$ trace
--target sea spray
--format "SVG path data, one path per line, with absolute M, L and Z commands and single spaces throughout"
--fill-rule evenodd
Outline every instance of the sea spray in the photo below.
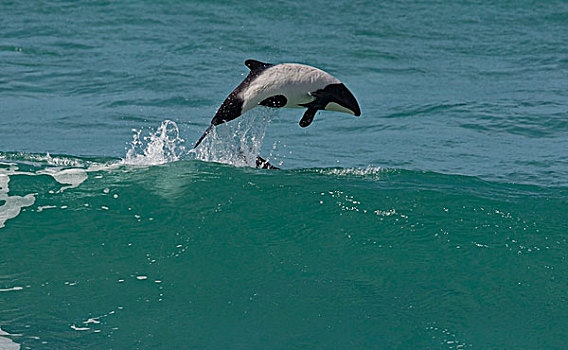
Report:
M 204 140 L 199 147 L 191 151 L 197 160 L 222 163 L 228 164 L 239 167 L 255 167 L 266 133 L 275 112 L 267 108 L 262 108 L 248 113 L 246 115 L 232 122 L 222 124 L 213 128 L 211 132 Z M 275 151 L 276 143 L 272 148 L 271 154 Z
M 179 128 L 175 122 L 170 120 L 164 120 L 155 132 L 151 132 L 148 136 L 142 136 L 142 129 L 137 130 L 133 128 L 134 134 L 130 145 L 122 164 L 137 165 L 155 165 L 164 164 L 169 162 L 178 161 L 185 152 L 184 140 L 180 136 Z

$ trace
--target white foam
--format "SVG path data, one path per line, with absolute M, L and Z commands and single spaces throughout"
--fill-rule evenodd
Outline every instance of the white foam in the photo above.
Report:
M 0 201 L 5 202 L 0 207 L 0 228 L 4 227 L 7 220 L 17 217 L 20 213 L 22 208 L 30 206 L 34 204 L 35 200 L 35 194 L 31 193 L 24 196 L 9 196 L 9 187 L 8 187 L 10 179 L 9 175 L 5 173 L 4 174 L 0 173 Z M 13 172 L 13 169 L 8 170 Z
M 59 167 L 53 168 L 46 168 L 33 172 L 29 172 L 19 171 L 18 167 L 14 164 L 7 164 L 9 168 L 0 168 L 0 201 L 4 203 L 0 207 L 0 228 L 5 227 L 5 222 L 10 219 L 17 217 L 21 212 L 22 208 L 32 206 L 35 202 L 35 197 L 37 193 L 29 193 L 23 196 L 15 195 L 9 195 L 9 183 L 12 176 L 31 176 L 46 175 L 50 176 L 57 182 L 62 185 L 67 185 L 60 188 L 59 193 L 67 189 L 77 187 L 87 179 L 88 177 L 85 169 L 77 168 L 63 169 Z M 53 206 L 44 206 L 37 209 L 40 213 L 43 209 L 53 208 Z M 53 159 L 48 154 L 44 160 Z M 63 158 L 58 158 L 61 164 Z
M 82 323 L 86 324 L 90 324 L 91 323 L 95 324 L 99 324 L 102 322 L 100 321 L 96 318 L 90 318 Z
M 54 180 L 63 185 L 68 185 L 61 188 L 58 192 L 61 192 L 67 189 L 79 187 L 78 186 L 82 183 L 88 178 L 88 176 L 85 169 L 77 168 L 62 169 L 60 168 L 46 168 L 35 173 L 38 175 L 47 175 L 52 176 Z
M 127 164 L 144 165 L 156 165 L 179 160 L 186 147 L 181 144 L 185 141 L 180 138 L 179 128 L 175 122 L 166 119 L 155 132 L 145 137 L 141 137 L 141 130 L 136 133 L 124 160 L 105 164 L 91 162 L 65 157 L 58 156 L 30 154 L 18 154 L 17 159 L 23 163 L 31 163 L 41 169 L 34 171 L 20 171 L 15 163 L 0 162 L 0 229 L 4 227 L 7 220 L 17 217 L 23 208 L 31 206 L 35 203 L 37 193 L 30 193 L 23 195 L 10 195 L 9 183 L 12 176 L 30 176 L 47 175 L 63 186 L 57 191 L 48 191 L 52 194 L 60 193 L 66 190 L 76 188 L 88 179 L 89 173 L 113 169 Z M 53 209 L 57 207 L 50 205 L 38 206 L 37 212 L 47 209 Z M 1 159 L 15 158 L 0 154 Z M 108 210 L 107 206 L 101 206 L 102 209 Z M 118 194 L 113 196 L 118 199 Z
M 38 213 L 43 211 L 47 209 L 53 209 L 57 208 L 57 206 L 51 205 L 47 205 L 43 206 L 38 206 L 37 211 Z
M 0 328 L 0 350 L 19 350 L 20 348 L 20 344 L 15 343 L 14 341 L 8 338 L 5 338 L 5 336 L 18 336 L 16 335 L 10 334 L 4 331 Z
M 47 162 L 48 165 L 51 165 L 63 167 L 75 167 L 75 168 L 84 166 L 83 162 L 77 159 L 74 159 L 65 157 L 51 156 L 48 152 L 45 156 L 37 155 L 35 156 L 37 160 L 43 161 Z
M 8 192 L 8 188 L 9 176 L 6 174 L 0 174 L 0 195 L 2 195 L 2 193 L 6 193 Z
M 378 166 L 370 166 L 370 165 L 364 168 L 358 168 L 336 169 L 326 169 L 322 171 L 322 173 L 340 176 L 359 176 L 378 175 L 385 170 Z
M 15 164 L 7 164 L 9 168 L 0 168 L 0 202 L 4 202 L 0 207 L 0 228 L 5 227 L 5 222 L 18 216 L 23 208 L 31 206 L 35 203 L 35 197 L 37 193 L 29 193 L 23 196 L 11 195 L 9 185 L 11 176 L 23 175 L 25 176 L 48 175 L 52 177 L 60 184 L 69 185 L 60 189 L 62 191 L 68 188 L 73 188 L 78 186 L 87 179 L 87 175 L 83 169 L 71 169 L 49 168 L 43 169 L 36 172 L 29 172 L 19 171 Z M 45 206 L 38 211 L 49 208 Z
M 8 154 L 0 152 L 0 160 L 16 160 L 23 163 L 38 163 L 42 165 L 46 165 L 64 167 L 84 167 L 88 163 L 76 158 L 73 158 L 61 156 L 52 156 L 48 153 L 44 154 L 32 154 L 22 153 Z M 13 163 L 0 163 L 1 164 L 10 165 Z
M 122 166 L 121 162 L 105 163 L 99 163 L 85 162 L 69 158 L 61 157 L 53 157 L 49 154 L 43 155 L 32 155 L 20 155 L 22 163 L 31 162 L 40 162 L 44 164 L 33 164 L 37 167 L 43 166 L 35 171 L 21 171 L 15 163 L 0 162 L 0 228 L 5 227 L 5 222 L 10 219 L 17 217 L 20 213 L 22 208 L 30 206 L 34 204 L 37 193 L 31 193 L 21 196 L 9 195 L 9 183 L 12 176 L 33 176 L 46 175 L 51 177 L 62 186 L 58 191 L 49 190 L 49 194 L 59 193 L 79 186 L 88 179 L 88 173 L 113 169 Z M 38 206 L 38 212 L 56 207 L 50 205 Z M 63 210 L 68 206 L 60 206 Z M 51 165 L 57 165 L 52 168 Z

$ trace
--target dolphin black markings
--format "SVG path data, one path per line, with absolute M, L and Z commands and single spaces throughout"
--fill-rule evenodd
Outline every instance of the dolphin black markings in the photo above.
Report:
M 355 116 L 361 116 L 360 108 L 356 99 L 343 83 L 328 73 L 314 67 L 295 63 L 271 64 L 250 59 L 245 61 L 245 65 L 251 70 L 246 78 L 231 92 L 218 109 L 209 126 L 194 146 L 195 149 L 210 132 L 214 126 L 228 122 L 238 117 L 247 111 L 259 105 L 275 108 L 307 108 L 299 123 L 302 128 L 311 125 L 317 111 L 322 110 L 338 111 L 351 114 Z M 260 157 L 257 160 L 257 167 L 268 168 L 276 168 Z

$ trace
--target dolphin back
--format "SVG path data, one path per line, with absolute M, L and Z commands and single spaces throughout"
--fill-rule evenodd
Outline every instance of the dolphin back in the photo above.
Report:
M 246 78 L 231 92 L 218 109 L 211 122 L 212 125 L 218 125 L 232 120 L 240 116 L 243 112 L 243 106 L 245 101 L 240 97 L 240 94 L 249 87 L 252 81 L 266 69 L 273 66 L 272 64 L 250 59 L 245 61 L 245 65 L 250 69 L 250 71 Z

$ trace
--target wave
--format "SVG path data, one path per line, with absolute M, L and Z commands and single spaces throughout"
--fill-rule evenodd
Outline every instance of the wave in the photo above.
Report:
M 254 183 L 265 191 L 269 191 L 274 186 L 302 187 L 306 192 L 318 192 L 322 186 L 327 189 L 353 189 L 357 193 L 361 187 L 373 192 L 380 191 L 418 192 L 422 191 L 439 193 L 450 196 L 467 196 L 487 199 L 517 200 L 531 197 L 564 198 L 568 193 L 567 188 L 547 188 L 531 185 L 510 184 L 486 181 L 475 177 L 369 166 L 362 168 L 320 168 L 273 171 L 234 166 L 227 164 L 194 160 L 176 160 L 175 152 L 168 158 L 160 152 L 149 152 L 146 158 L 139 154 L 131 158 L 98 161 L 62 155 L 9 153 L 0 153 L 0 229 L 9 220 L 18 216 L 24 208 L 34 207 L 39 212 L 53 205 L 48 199 L 65 192 L 80 188 L 84 191 L 100 193 L 101 189 L 95 182 L 105 183 L 104 187 L 131 187 L 141 183 L 154 183 L 156 187 L 164 190 L 162 196 L 183 197 L 183 192 L 170 192 L 174 187 L 199 186 L 200 182 L 209 183 L 215 178 L 217 196 L 222 189 L 228 192 L 237 191 L 232 187 L 241 184 L 246 187 L 248 183 Z M 12 181 L 17 182 L 17 187 L 11 188 Z
M 318 181 L 344 187 L 371 186 L 372 190 L 435 191 L 451 195 L 456 193 L 490 199 L 499 196 L 507 199 L 546 196 L 560 199 L 568 193 L 567 187 L 548 187 L 488 181 L 474 176 L 447 174 L 425 171 L 390 168 L 373 165 L 349 168 L 315 168 L 283 170 L 279 171 L 253 170 L 271 119 L 271 114 L 261 111 L 248 118 L 214 129 L 198 149 L 188 148 L 175 121 L 165 120 L 157 129 L 143 130 L 133 129 L 133 136 L 124 158 L 91 158 L 66 155 L 58 155 L 15 152 L 0 152 L 0 228 L 4 227 L 7 221 L 16 217 L 24 210 L 37 204 L 36 212 L 52 207 L 49 203 L 36 203 L 36 199 L 60 193 L 77 188 L 90 179 L 100 179 L 111 174 L 117 186 L 129 186 L 147 176 L 151 178 L 156 173 L 165 178 L 171 177 L 162 170 L 139 170 L 160 166 L 168 166 L 166 172 L 170 171 L 199 180 L 207 181 L 213 176 L 223 182 L 227 191 L 232 191 L 230 179 L 244 176 L 258 178 L 269 187 L 277 184 L 291 184 L 302 183 L 307 191 L 316 191 Z M 52 178 L 40 187 L 31 178 Z M 177 179 L 173 178 L 168 186 L 175 188 Z M 12 189 L 12 182 L 16 178 L 18 183 L 17 189 Z M 271 160 L 275 144 L 266 159 Z
M 6 264 L 7 272 L 20 275 L 3 278 L 1 292 L 14 297 L 18 309 L 2 319 L 9 331 L 23 336 L 0 334 L 0 346 L 27 347 L 41 337 L 58 347 L 80 334 L 111 335 L 114 327 L 126 327 L 111 315 L 138 309 L 132 296 L 143 290 L 145 308 L 149 306 L 165 317 L 161 303 L 173 302 L 180 306 L 196 290 L 179 287 L 219 274 L 220 260 L 232 277 L 236 271 L 247 271 L 236 278 L 245 280 L 254 274 L 254 282 L 274 273 L 300 271 L 288 280 L 270 280 L 258 286 L 260 296 L 289 295 L 286 285 L 311 273 L 316 265 L 322 268 L 315 273 L 330 282 L 306 285 L 301 295 L 313 290 L 339 290 L 348 299 L 355 295 L 372 306 L 397 275 L 418 281 L 413 289 L 403 288 L 402 298 L 434 315 L 439 313 L 438 306 L 462 301 L 466 292 L 473 304 L 480 298 L 489 305 L 488 312 L 502 313 L 501 305 L 525 300 L 510 300 L 518 285 L 521 261 L 529 263 L 536 277 L 528 276 L 536 295 L 542 295 L 542 283 L 548 283 L 545 289 L 555 291 L 562 285 L 561 255 L 566 251 L 565 220 L 567 190 L 487 181 L 476 177 L 378 166 L 266 170 L 249 167 L 240 158 L 238 164 L 202 161 L 186 150 L 174 124 L 168 123 L 146 134 L 137 131 L 125 158 L 89 158 L 61 155 L 16 153 L 0 153 L 0 235 L 6 243 L 7 262 L 21 256 L 22 264 Z M 61 336 L 44 335 L 45 325 L 35 326 L 35 312 L 45 304 L 45 298 L 19 299 L 47 291 L 78 304 L 73 313 L 62 312 L 48 319 L 51 331 Z M 458 339 L 457 332 L 428 320 L 423 324 L 429 334 Z M 480 281 L 464 290 L 473 275 L 488 278 L 489 289 Z M 37 261 L 48 261 L 56 254 L 66 257 L 37 268 Z M 541 299 L 560 303 L 561 297 L 550 292 Z M 504 293 L 485 293 L 503 285 Z M 38 286 L 49 278 L 49 287 Z M 458 281 L 449 285 L 444 280 Z

